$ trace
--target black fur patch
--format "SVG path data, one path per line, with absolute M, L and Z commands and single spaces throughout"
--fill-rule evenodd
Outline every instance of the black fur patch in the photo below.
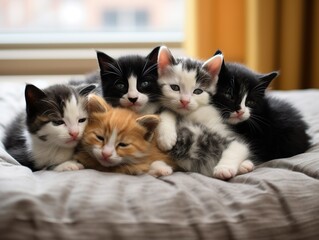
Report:
M 128 92 L 128 78 L 132 76 L 137 77 L 137 90 L 141 93 L 146 94 L 149 98 L 149 102 L 156 102 L 161 94 L 160 88 L 157 81 L 158 77 L 157 66 L 157 59 L 158 49 L 156 48 L 146 57 L 135 55 L 129 55 L 114 59 L 103 53 L 98 52 L 98 57 L 100 66 L 100 70 L 103 96 L 106 100 L 114 106 L 119 106 L 119 102 L 120 98 Z

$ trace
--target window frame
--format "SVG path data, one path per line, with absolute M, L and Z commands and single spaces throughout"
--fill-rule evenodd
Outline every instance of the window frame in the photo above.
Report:
M 147 54 L 155 47 L 159 45 L 165 45 L 177 51 L 181 51 L 183 44 L 184 34 L 179 32 L 172 33 L 168 32 L 158 32 L 136 33 L 132 32 L 112 33 L 90 33 L 87 32 L 83 33 L 0 33 L 0 75 L 19 75 L 76 74 L 83 74 L 91 71 L 97 68 L 96 54 L 96 50 L 104 51 L 114 58 L 127 54 Z

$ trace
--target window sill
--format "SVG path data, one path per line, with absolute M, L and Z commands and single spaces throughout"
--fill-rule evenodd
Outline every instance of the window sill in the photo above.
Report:
M 183 35 L 180 33 L 73 33 L 69 34 L 43 33 L 26 34 L 22 33 L 12 33 L 7 34 L 0 34 L 0 75 L 21 75 L 76 74 L 85 74 L 98 68 L 95 50 L 99 50 L 104 52 L 115 58 L 123 55 L 132 54 L 137 54 L 146 55 L 155 47 L 159 45 L 165 45 L 178 54 L 182 53 L 182 45 Z

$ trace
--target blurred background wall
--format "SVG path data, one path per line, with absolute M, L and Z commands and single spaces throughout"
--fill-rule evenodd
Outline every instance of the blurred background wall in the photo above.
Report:
M 185 0 L 163 0 L 159 1 L 147 0 L 0 0 L 0 75 L 58 75 L 83 74 L 98 68 L 95 50 L 104 51 L 113 57 L 128 54 L 140 54 L 145 55 L 158 45 L 165 44 L 180 53 L 182 52 L 182 44 L 184 37 Z
M 280 69 L 280 77 L 271 85 L 275 89 L 288 89 L 319 88 L 319 0 L 163 0 L 159 1 L 147 0 L 33 0 L 0 0 L 0 75 L 47 75 L 84 74 L 97 68 L 95 50 L 102 50 L 114 57 L 126 54 L 146 54 L 157 45 L 167 45 L 175 55 L 185 55 L 201 59 L 207 59 L 218 49 L 223 51 L 226 61 L 234 61 L 242 63 L 259 72 L 267 72 Z
M 214 53 L 217 48 L 223 51 L 226 61 L 236 61 L 241 62 L 260 72 L 267 72 L 280 69 L 280 76 L 274 83 L 272 87 L 278 89 L 319 88 L 319 0 L 313 0 L 219 0 L 187 0 L 186 35 L 184 45 L 187 53 L 194 57 L 206 59 Z

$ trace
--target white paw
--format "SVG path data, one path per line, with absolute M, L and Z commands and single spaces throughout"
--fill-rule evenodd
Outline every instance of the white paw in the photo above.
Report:
M 84 169 L 84 166 L 80 163 L 76 161 L 70 160 L 71 161 L 67 161 L 60 164 L 53 169 L 53 170 L 61 172 L 64 171 L 74 171 Z
M 172 167 L 168 165 L 164 162 L 159 160 L 154 162 L 150 165 L 150 171 L 149 169 L 148 174 L 154 176 L 154 177 L 167 176 L 172 174 L 173 172 L 173 171 Z
M 237 169 L 232 166 L 226 165 L 219 165 L 214 168 L 213 177 L 223 180 L 227 180 L 233 177 L 237 174 Z
M 239 167 L 238 174 L 243 174 L 253 171 L 254 167 L 253 161 L 252 163 L 250 160 L 245 160 L 244 163 L 243 161 Z
M 167 151 L 172 149 L 176 143 L 177 139 L 177 135 L 175 131 L 166 134 L 162 132 L 161 134 L 160 131 L 157 140 L 158 147 L 163 151 Z

